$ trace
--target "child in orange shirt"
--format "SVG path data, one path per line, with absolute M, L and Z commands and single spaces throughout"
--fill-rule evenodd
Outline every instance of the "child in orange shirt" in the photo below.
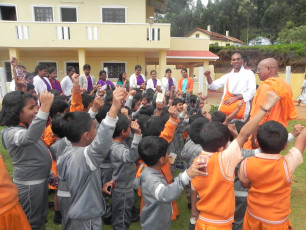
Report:
M 234 181 L 234 171 L 236 166 L 242 159 L 242 155 L 240 149 L 250 134 L 256 127 L 268 110 L 270 110 L 279 99 L 276 93 L 270 91 L 267 99 L 261 110 L 243 127 L 235 140 L 227 147 L 230 136 L 230 130 L 223 124 L 216 122 L 207 123 L 200 132 L 201 139 L 200 143 L 203 149 L 199 156 L 195 161 L 202 158 L 206 159 L 207 166 L 204 170 L 207 172 L 207 176 L 200 176 L 196 177 L 191 180 L 193 193 L 191 194 L 192 208 L 192 214 L 197 220 L 195 227 L 196 230 L 209 230 L 214 229 L 231 230 L 234 218 L 235 204 L 235 199 L 233 183 Z M 197 203 L 195 209 L 196 191 L 199 195 L 199 200 Z
M 293 173 L 297 166 L 303 162 L 302 154 L 306 145 L 306 127 L 300 134 L 293 148 L 290 149 L 287 155 L 283 156 L 279 153 L 286 147 L 288 135 L 286 128 L 281 124 L 275 121 L 268 121 L 259 127 L 257 135 L 257 140 L 262 152 L 253 157 L 247 158 L 242 163 L 238 175 L 244 187 L 250 187 L 247 200 L 247 210 L 245 214 L 243 225 L 244 230 L 252 229 L 253 230 L 284 230 L 293 229 L 289 221 L 288 217 L 290 213 L 290 198 L 292 178 Z
M 13 230 L 17 229 L 22 230 L 30 230 L 31 228 L 28 221 L 26 216 L 19 202 L 18 195 L 18 188 L 12 183 L 1 154 L 0 155 L 0 192 L 1 190 L 0 197 L 0 226 L 2 230 Z

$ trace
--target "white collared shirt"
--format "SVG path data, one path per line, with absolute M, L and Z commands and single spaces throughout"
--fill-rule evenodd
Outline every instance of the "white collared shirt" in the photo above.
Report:
M 131 75 L 129 80 L 130 84 L 130 87 L 133 88 L 137 88 L 137 81 L 135 73 Z M 140 74 L 142 77 L 145 83 L 146 79 L 146 78 L 141 74 Z
M 147 81 L 147 85 L 146 89 L 152 88 L 151 89 L 155 90 L 154 84 L 152 79 L 150 79 Z M 161 88 L 162 86 L 161 81 L 158 79 L 156 79 L 157 81 L 156 85 L 160 86 Z
M 39 95 L 44 91 L 47 91 L 47 86 L 43 80 L 37 75 L 36 75 L 33 80 L 34 80 L 33 83 L 34 87 L 35 85 L 35 90 L 38 96 Z M 51 84 L 48 78 L 44 77 L 44 78 L 50 86 L 52 88 Z
M 68 75 L 64 77 L 61 82 L 61 87 L 63 92 L 66 96 L 70 96 L 72 94 L 71 91 L 73 87 L 73 83 L 70 77 Z

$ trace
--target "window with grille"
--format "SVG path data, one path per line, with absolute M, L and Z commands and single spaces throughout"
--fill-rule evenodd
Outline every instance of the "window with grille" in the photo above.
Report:
M 125 68 L 125 63 L 103 63 L 103 69 L 106 70 L 108 78 L 117 79 L 118 79 L 120 73 L 122 73 L 126 71 Z
M 6 81 L 8 82 L 12 81 L 12 79 L 11 66 L 10 62 L 4 62 L 4 66 L 6 74 Z
M 53 21 L 53 11 L 52 7 L 34 7 L 35 22 L 36 21 Z
M 105 22 L 121 23 L 125 23 L 125 8 L 102 8 L 102 21 Z

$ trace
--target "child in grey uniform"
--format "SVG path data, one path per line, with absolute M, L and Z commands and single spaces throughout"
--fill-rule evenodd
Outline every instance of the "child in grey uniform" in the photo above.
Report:
M 109 149 L 112 142 L 112 137 L 117 120 L 117 114 L 121 106 L 121 101 L 125 98 L 127 93 L 124 88 L 118 88 L 113 93 L 113 102 L 108 114 L 99 127 L 96 134 L 95 124 L 87 112 L 75 112 L 64 115 L 63 119 L 66 123 L 64 127 L 66 137 L 72 144 L 71 148 L 66 148 L 64 155 L 59 156 L 57 168 L 61 180 L 65 181 L 71 196 L 71 204 L 68 213 L 68 220 L 66 225 L 66 229 L 84 229 L 97 230 L 102 228 L 102 222 L 101 217 L 105 211 L 105 202 L 103 198 L 101 190 L 102 186 L 101 182 L 100 165 L 109 153 Z
M 38 112 L 37 100 L 32 94 L 24 93 L 20 91 L 14 91 L 5 96 L 2 103 L 2 109 L 0 115 L 0 124 L 8 127 L 1 131 L 2 139 L 2 143 L 5 149 L 7 149 L 13 161 L 14 170 L 13 175 L 13 180 L 18 188 L 18 194 L 20 203 L 31 225 L 32 229 L 44 229 L 46 217 L 48 209 L 48 183 L 47 179 L 49 175 L 51 167 L 51 156 L 49 150 L 42 141 L 41 137 L 46 126 L 50 108 L 54 99 L 54 95 L 45 91 L 41 93 L 40 98 L 41 107 Z
M 115 167 L 113 174 L 113 180 L 116 181 L 116 187 L 112 193 L 112 223 L 113 229 L 117 230 L 122 229 L 128 229 L 131 223 L 132 215 L 132 210 L 134 202 L 134 190 L 132 184 L 135 178 L 136 174 L 136 165 L 135 163 L 139 157 L 138 150 L 138 145 L 142 137 L 140 128 L 137 121 L 132 121 L 131 126 L 129 119 L 125 116 L 119 113 L 118 118 L 119 118 L 113 136 L 113 140 L 112 144 L 110 148 L 110 158 L 112 163 Z M 134 131 L 134 135 L 131 147 L 129 148 L 125 142 L 125 140 L 129 138 L 129 136 L 131 129 Z
M 199 175 L 203 175 L 205 174 L 198 169 L 204 166 L 198 163 L 193 164 L 192 166 L 176 177 L 173 183 L 168 185 L 162 170 L 161 167 L 169 160 L 167 151 L 168 145 L 167 141 L 162 138 L 155 136 L 148 136 L 143 138 L 139 145 L 139 152 L 140 156 L 147 166 L 148 167 L 143 167 L 140 177 L 140 183 L 145 205 L 142 210 L 140 219 L 142 230 L 159 230 L 161 229 L 166 230 L 170 229 L 171 224 L 172 208 L 171 202 L 179 197 L 184 188 L 184 186 L 188 184 L 192 177 Z
M 201 118 L 198 118 L 192 122 L 189 128 L 189 135 L 190 139 L 185 145 L 183 149 L 181 154 L 183 159 L 186 161 L 187 167 L 189 167 L 193 162 L 195 158 L 199 156 L 199 154 L 202 150 L 202 148 L 200 144 L 200 132 L 202 128 L 205 124 L 209 122 L 207 118 L 203 117 L 199 117 Z

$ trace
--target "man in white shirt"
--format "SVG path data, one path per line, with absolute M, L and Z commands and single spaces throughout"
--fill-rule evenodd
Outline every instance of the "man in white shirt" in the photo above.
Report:
M 212 80 L 210 75 L 210 71 L 207 71 L 203 74 L 207 77 L 208 85 L 209 90 L 216 90 L 224 86 L 224 91 L 222 101 L 224 105 L 229 105 L 239 100 L 243 100 L 246 104 L 243 120 L 245 120 L 248 118 L 250 110 L 250 102 L 254 95 L 256 91 L 256 81 L 254 73 L 250 70 L 244 69 L 242 56 L 238 53 L 234 53 L 231 58 L 231 64 L 233 68 L 231 72 L 222 76 L 222 77 L 214 81 Z M 228 99 L 223 101 L 224 97 L 227 92 L 227 81 L 228 83 L 228 92 L 234 96 L 228 98 Z M 219 107 L 220 109 L 221 103 Z

